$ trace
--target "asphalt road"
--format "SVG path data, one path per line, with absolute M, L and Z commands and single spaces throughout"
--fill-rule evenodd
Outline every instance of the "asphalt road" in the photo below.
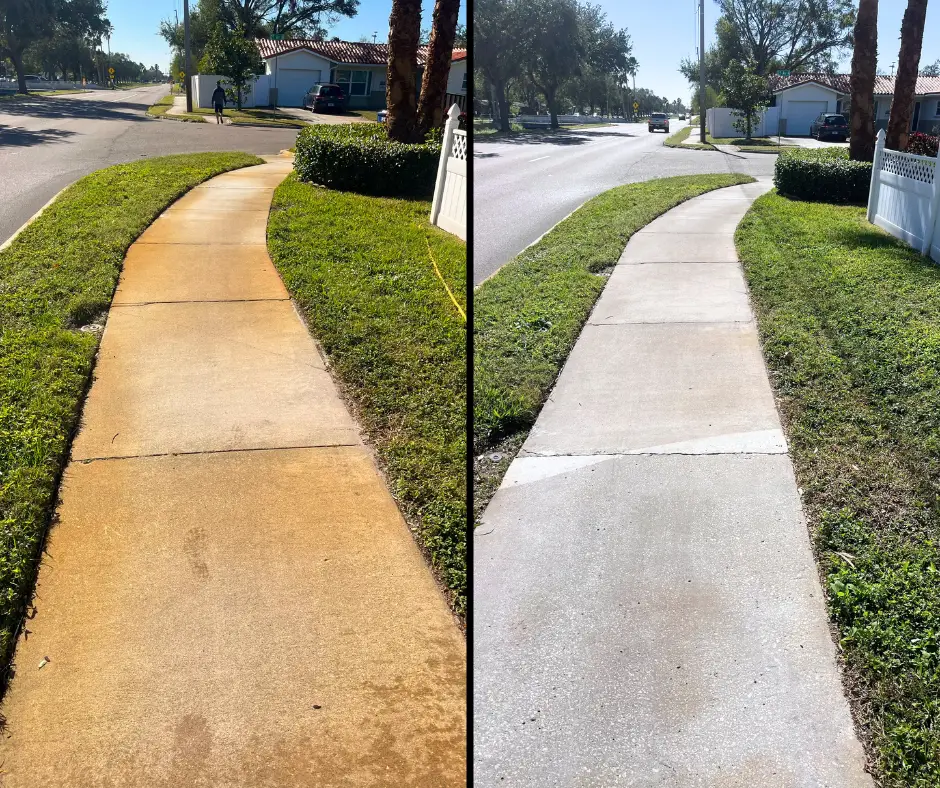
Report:
M 596 129 L 572 131 L 559 134 L 524 134 L 492 141 L 477 137 L 473 143 L 473 262 L 474 284 L 479 284 L 584 202 L 603 191 L 622 184 L 684 174 L 742 172 L 756 176 L 772 174 L 775 157 L 767 154 L 739 154 L 667 148 L 662 145 L 666 135 L 648 132 L 646 124 L 616 124 Z M 684 125 L 673 120 L 671 132 Z
M 168 92 L 165 84 L 127 91 L 106 91 L 50 97 L 36 97 L 0 101 L 0 244 L 7 239 L 57 192 L 84 175 L 109 165 L 176 153 L 238 150 L 258 154 L 274 154 L 293 145 L 297 130 L 191 123 L 149 118 L 145 110 Z

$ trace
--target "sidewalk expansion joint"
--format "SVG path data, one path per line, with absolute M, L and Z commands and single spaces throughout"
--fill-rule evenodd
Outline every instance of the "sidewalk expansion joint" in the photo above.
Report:
M 618 265 L 741 265 L 741 260 L 632 260 L 629 262 L 622 262 L 616 264 Z
M 573 457 L 577 458 L 606 457 L 618 458 L 635 457 L 653 457 L 682 456 L 697 457 L 747 455 L 754 456 L 781 456 L 790 454 L 788 450 L 754 450 L 722 451 L 701 451 L 697 452 L 681 451 L 670 451 L 650 452 L 646 451 L 626 452 L 615 452 L 599 450 L 588 453 L 575 452 L 571 453 L 546 453 L 520 452 L 515 459 L 542 458 L 554 458 Z
M 356 447 L 363 444 L 359 441 L 342 443 L 286 446 L 264 447 L 254 447 L 184 451 L 174 451 L 144 454 L 107 456 L 72 459 L 71 461 L 83 464 L 89 464 L 94 462 L 184 456 L 207 455 L 254 452 L 268 452 Z
M 279 298 L 263 298 L 219 299 L 199 299 L 177 300 L 161 300 L 137 302 L 125 302 L 112 304 L 112 308 L 172 304 L 216 303 L 244 303 L 267 302 L 277 302 L 290 301 L 290 297 L 281 297 Z
M 619 322 L 598 322 L 588 321 L 587 325 L 599 327 L 612 326 L 645 325 L 699 325 L 703 324 L 712 325 L 754 325 L 754 319 L 747 320 L 661 320 L 639 321 L 624 320 Z

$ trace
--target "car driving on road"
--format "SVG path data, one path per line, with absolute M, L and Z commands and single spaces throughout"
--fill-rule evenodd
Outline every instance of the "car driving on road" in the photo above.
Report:
M 335 84 L 317 84 L 305 96 L 303 102 L 304 107 L 314 112 L 323 112 L 327 111 L 342 112 L 345 108 L 345 95 L 341 87 Z
M 653 132 L 658 129 L 668 133 L 669 129 L 669 117 L 664 113 L 652 113 L 648 123 L 648 128 L 649 132 Z
M 848 125 L 844 116 L 840 114 L 825 113 L 821 113 L 813 122 L 810 127 L 810 136 L 819 140 L 829 138 L 844 142 L 848 139 Z

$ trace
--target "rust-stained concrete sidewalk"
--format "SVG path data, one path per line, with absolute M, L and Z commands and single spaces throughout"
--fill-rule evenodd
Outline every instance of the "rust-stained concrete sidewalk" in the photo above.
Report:
M 290 172 L 290 160 L 273 158 L 267 164 L 222 175 L 191 191 L 163 214 L 129 250 L 102 342 L 95 376 L 60 492 L 59 522 L 52 529 L 38 584 L 35 615 L 16 651 L 16 673 L 2 707 L 8 723 L 0 750 L 2 788 L 102 788 L 348 786 L 457 786 L 465 784 L 465 644 L 311 338 L 295 311 L 265 249 L 267 213 L 274 187 Z

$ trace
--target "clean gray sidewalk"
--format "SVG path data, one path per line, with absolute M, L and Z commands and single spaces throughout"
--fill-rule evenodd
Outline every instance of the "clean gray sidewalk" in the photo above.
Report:
M 528 439 L 487 509 L 474 538 L 474 782 L 476 786 L 625 786 L 777 788 L 871 787 L 840 680 L 823 598 L 796 484 L 758 342 L 758 336 L 733 242 L 734 229 L 755 198 L 771 187 L 769 181 L 719 190 L 686 202 L 659 218 L 630 240 Z

